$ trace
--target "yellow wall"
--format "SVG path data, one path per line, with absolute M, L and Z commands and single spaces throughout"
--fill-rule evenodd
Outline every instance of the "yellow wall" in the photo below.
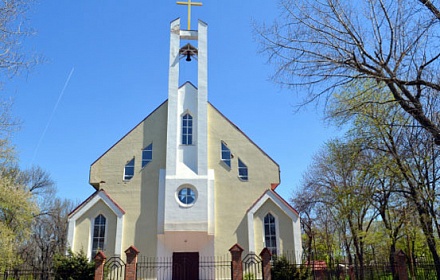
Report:
M 92 228 L 94 220 L 99 214 L 103 214 L 106 220 L 105 242 L 103 250 L 106 256 L 113 256 L 115 251 L 115 246 L 116 224 L 117 217 L 109 207 L 101 200 L 100 200 L 87 211 L 76 222 L 75 237 L 73 251 L 78 252 L 82 250 L 84 253 L 88 254 L 91 252 L 92 240 L 91 241 L 92 233 Z
M 224 117 L 211 105 L 209 105 L 208 112 L 208 126 L 209 168 L 215 170 L 215 185 L 216 223 L 215 242 L 216 254 L 221 255 L 226 253 L 237 241 L 243 248 L 247 248 L 248 242 L 248 234 L 246 212 L 253 204 L 265 191 L 271 187 L 271 183 L 279 183 L 279 166 L 242 133 L 239 129 Z M 221 141 L 225 142 L 233 155 L 230 169 L 225 166 L 221 161 Z M 238 177 L 238 157 L 247 165 L 248 169 L 249 181 L 241 181 Z
M 156 255 L 157 220 L 159 173 L 159 169 L 165 169 L 166 149 L 166 137 L 167 103 L 165 102 L 112 147 L 91 166 L 90 177 L 90 184 L 96 184 L 104 180 L 99 186 L 104 189 L 110 196 L 125 211 L 122 246 L 122 251 L 134 244 L 143 254 L 151 256 Z M 145 167 L 141 169 L 142 149 L 149 145 L 153 142 L 153 160 Z M 129 181 L 123 181 L 125 163 L 135 157 L 135 176 Z
M 122 251 L 132 245 L 136 246 L 144 256 L 155 256 L 157 252 L 157 231 L 159 171 L 166 168 L 166 142 L 167 102 L 165 102 L 92 164 L 90 172 L 90 184 L 105 189 L 112 199 L 125 211 L 122 244 Z M 214 188 L 215 198 L 215 255 L 221 255 L 228 254 L 228 249 L 238 242 L 245 249 L 248 245 L 248 229 L 246 212 L 273 183 L 279 184 L 279 166 L 209 103 L 208 108 L 208 161 L 209 169 L 213 169 L 215 173 L 215 184 Z M 77 220 L 74 251 L 85 248 L 90 237 L 90 221 L 87 215 Z M 141 166 L 142 149 L 153 142 L 153 160 L 143 170 Z M 124 165 L 135 156 L 135 176 L 129 181 L 123 182 Z M 230 169 L 221 162 L 221 141 L 226 143 L 233 156 Z M 238 178 L 238 157 L 248 166 L 249 181 L 243 181 Z M 281 218 L 279 222 L 280 230 L 292 236 L 292 222 L 285 220 L 285 215 L 281 213 L 277 214 Z M 290 247 L 294 242 L 282 234 L 281 245 Z M 261 234 L 262 228 L 261 222 L 255 221 L 255 227 L 261 227 L 261 231 L 255 230 L 256 234 Z M 95 206 L 89 212 L 101 210 L 102 206 Z M 256 241 L 257 250 L 261 250 L 259 245 Z M 111 223 L 116 227 L 116 220 Z M 117 230 L 112 228 L 112 233 Z
M 265 246 L 264 241 L 264 218 L 269 212 L 276 218 L 277 222 L 277 232 L 278 236 L 277 243 L 277 247 L 280 253 L 294 253 L 293 226 L 292 221 L 288 215 L 283 211 L 274 203 L 270 200 L 267 200 L 256 212 L 254 216 L 254 223 L 255 245 L 255 249 L 257 253 L 260 253 Z

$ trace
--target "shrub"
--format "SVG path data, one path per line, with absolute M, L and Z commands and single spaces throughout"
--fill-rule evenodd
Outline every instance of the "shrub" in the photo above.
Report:
M 90 262 L 87 258 L 83 251 L 81 251 L 78 253 L 73 253 L 70 249 L 67 255 L 59 255 L 55 256 L 54 266 L 55 280 L 94 280 L 94 263 Z
M 254 274 L 252 273 L 249 273 L 245 274 L 243 279 L 246 280 L 255 280 L 256 278 Z
M 294 265 L 289 262 L 287 258 L 282 256 L 276 258 L 273 263 L 273 266 L 271 271 L 272 279 L 275 280 L 306 280 L 310 275 L 310 270 L 306 267 L 301 267 Z

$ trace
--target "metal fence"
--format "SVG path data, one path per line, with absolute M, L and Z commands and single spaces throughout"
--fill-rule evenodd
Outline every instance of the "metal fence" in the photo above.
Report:
M 313 267 L 313 264 L 292 265 L 297 272 L 303 274 L 302 278 L 295 278 L 293 279 L 322 280 L 332 280 L 351 279 L 349 273 L 350 267 L 352 267 L 354 275 L 352 276 L 357 280 L 393 280 L 393 269 L 389 262 L 378 263 L 378 262 L 371 263 L 363 266 L 350 265 L 346 263 L 339 263 L 335 264 L 330 267 L 325 267 L 317 265 Z M 435 264 L 431 261 L 425 261 L 421 262 L 418 262 L 411 267 L 408 263 L 406 268 L 408 272 L 409 279 L 414 280 L 438 280 L 436 273 Z
M 18 269 L 14 269 L 4 270 L 2 275 L 2 279 L 5 280 L 51 280 L 55 279 L 55 274 L 50 271 L 44 271 L 38 270 L 31 268 L 20 268 Z
M 137 279 L 140 280 L 154 279 L 161 280 L 166 280 L 173 279 L 173 259 L 170 257 L 141 257 L 138 258 L 137 267 Z M 231 279 L 231 261 L 230 256 L 220 256 L 216 257 L 199 257 L 198 279 L 203 280 L 209 280 L 216 279 L 227 280 Z
M 349 270 L 353 271 L 355 280 L 393 280 L 393 269 L 389 262 L 380 262 L 372 261 L 362 267 L 345 263 L 328 264 L 323 261 L 314 261 L 300 265 L 296 265 L 289 260 L 290 265 L 287 270 L 294 270 L 298 273 L 302 274 L 301 278 L 297 276 L 291 279 L 324 280 L 333 280 L 350 279 Z M 138 280 L 156 279 L 161 280 L 169 280 L 173 279 L 173 261 L 172 257 L 167 258 L 147 257 L 138 257 L 136 276 Z M 198 262 L 198 279 L 205 280 L 227 280 L 231 279 L 231 258 L 229 254 L 221 257 L 199 257 Z M 54 280 L 55 276 L 53 272 L 49 271 L 42 271 L 31 268 L 19 267 L 21 268 L 11 269 L 0 271 L 0 280 Z M 412 263 L 406 262 L 406 268 L 410 279 L 415 280 L 435 280 L 440 278 L 437 278 L 435 265 L 432 260 L 423 258 L 418 258 Z M 258 280 L 263 279 L 261 258 L 254 254 L 249 254 L 242 258 L 243 280 Z M 108 259 L 105 265 L 105 279 L 110 280 L 124 280 L 125 266 L 125 262 L 118 257 L 114 257 Z M 274 270 L 276 261 L 275 257 L 272 263 Z M 69 279 L 66 275 L 60 279 Z
M 136 276 L 137 276 L 137 279 L 171 279 L 172 273 L 172 258 L 142 257 L 138 257 Z

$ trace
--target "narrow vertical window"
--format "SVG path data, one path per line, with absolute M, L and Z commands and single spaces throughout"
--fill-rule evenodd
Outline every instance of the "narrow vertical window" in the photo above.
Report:
M 277 254 L 276 227 L 275 220 L 275 217 L 271 214 L 269 213 L 265 216 L 264 221 L 264 229 L 265 243 L 265 247 L 269 249 L 273 256 Z
M 92 247 L 92 258 L 96 255 L 99 250 L 104 250 L 105 231 L 106 223 L 106 218 L 101 214 L 94 219 L 94 221 Z
M 185 145 L 192 145 L 193 127 L 193 119 L 191 115 L 189 114 L 185 114 L 182 118 L 182 144 Z
M 125 165 L 124 172 L 124 180 L 129 180 L 134 176 L 135 164 L 135 158 L 133 158 Z
M 146 166 L 148 163 L 152 161 L 152 143 L 142 150 L 142 168 Z
M 231 167 L 231 154 L 230 150 L 223 141 L 222 143 L 221 141 L 221 160 L 229 167 Z
M 248 169 L 246 165 L 239 159 L 238 160 L 238 169 L 239 179 L 247 181 L 248 179 Z

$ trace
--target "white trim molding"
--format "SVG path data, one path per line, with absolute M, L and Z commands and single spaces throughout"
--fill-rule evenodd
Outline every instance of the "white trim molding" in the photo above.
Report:
M 90 197 L 82 204 L 69 215 L 68 222 L 68 245 L 72 248 L 74 248 L 74 242 L 76 221 L 81 217 L 89 210 L 100 201 L 107 205 L 117 217 L 116 231 L 115 238 L 115 246 L 114 250 L 115 254 L 120 256 L 122 253 L 122 234 L 125 211 L 116 204 L 109 196 L 104 190 L 99 190 Z M 91 259 L 91 250 L 88 250 L 87 255 L 88 258 Z
M 256 248 L 255 241 L 255 235 L 254 218 L 257 211 L 263 206 L 266 201 L 270 200 L 292 220 L 293 234 L 295 250 L 296 260 L 297 264 L 301 262 L 302 247 L 300 225 L 300 219 L 298 213 L 292 208 L 281 198 L 275 192 L 271 190 L 267 190 L 252 206 L 247 212 L 248 236 L 248 247 L 250 252 L 255 252 Z M 278 216 L 277 219 L 277 250 L 280 250 L 279 237 Z M 274 212 L 269 212 L 274 216 Z

